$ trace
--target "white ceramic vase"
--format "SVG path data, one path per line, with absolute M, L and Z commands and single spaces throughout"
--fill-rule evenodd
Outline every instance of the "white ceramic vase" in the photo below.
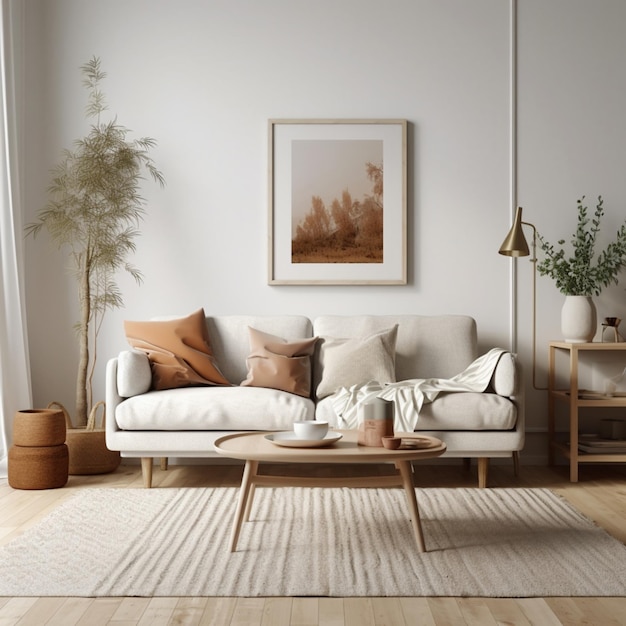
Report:
M 578 343 L 591 342 L 595 336 L 597 323 L 597 314 L 595 304 L 590 296 L 567 295 L 561 313 L 561 331 L 565 342 Z

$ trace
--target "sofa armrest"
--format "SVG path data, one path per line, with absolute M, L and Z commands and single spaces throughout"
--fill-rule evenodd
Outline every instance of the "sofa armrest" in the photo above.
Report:
M 501 356 L 493 373 L 490 385 L 494 392 L 499 395 L 509 397 L 517 395 L 520 389 L 520 380 L 519 370 L 516 357 L 512 352 L 504 352 Z
M 115 450 L 119 449 L 115 444 L 115 435 L 120 430 L 115 419 L 116 408 L 125 399 L 118 394 L 117 384 L 118 358 L 111 358 L 107 363 L 105 377 L 105 398 L 107 419 L 105 421 L 105 435 L 107 447 L 111 450 Z

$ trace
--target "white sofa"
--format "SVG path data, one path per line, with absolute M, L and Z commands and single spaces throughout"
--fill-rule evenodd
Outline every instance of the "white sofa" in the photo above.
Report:
M 120 451 L 122 457 L 141 458 L 144 486 L 151 487 L 153 458 L 216 457 L 213 444 L 216 439 L 230 432 L 290 430 L 295 419 L 327 419 L 331 426 L 341 426 L 329 392 L 329 374 L 332 369 L 341 384 L 346 365 L 331 361 L 330 347 L 340 338 L 346 340 L 368 337 L 397 326 L 395 346 L 395 379 L 451 378 L 464 370 L 479 356 L 476 322 L 470 317 L 456 315 L 442 316 L 396 315 L 386 316 L 322 316 L 312 321 L 303 316 L 206 316 L 206 322 L 213 356 L 222 373 L 233 386 L 195 386 L 155 391 L 150 388 L 150 365 L 147 355 L 136 350 L 126 351 L 106 364 L 106 442 L 110 449 Z M 518 453 L 524 446 L 524 407 L 520 367 L 514 355 L 507 352 L 500 357 L 486 392 L 440 393 L 432 403 L 426 403 L 420 411 L 416 431 L 443 439 L 447 446 L 445 457 L 478 458 L 479 487 L 487 486 L 488 458 L 512 457 L 518 471 Z M 311 398 L 271 388 L 239 385 L 249 376 L 247 360 L 250 355 L 249 327 L 288 340 L 311 337 L 319 337 L 311 362 L 312 372 Z M 370 352 L 366 348 L 353 362 L 348 378 L 363 366 L 367 372 Z M 325 397 L 317 397 L 323 381 Z

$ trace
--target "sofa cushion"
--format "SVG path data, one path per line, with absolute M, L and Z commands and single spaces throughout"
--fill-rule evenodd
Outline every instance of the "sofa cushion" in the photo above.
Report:
M 508 430 L 515 427 L 517 416 L 515 404 L 508 398 L 491 393 L 463 392 L 456 393 L 442 393 L 431 403 L 425 403 L 420 412 L 416 430 L 474 430 L 478 431 L 497 430 Z
M 266 388 L 232 386 L 228 387 L 195 387 L 150 392 L 127 399 L 116 407 L 115 419 L 120 429 L 127 430 L 171 431 L 184 430 L 291 430 L 295 421 L 314 419 L 314 404 L 312 400 L 293 394 Z
M 398 323 L 398 331 L 395 349 L 396 373 L 396 381 L 418 378 L 451 378 L 469 366 L 479 355 L 476 323 L 474 319 L 468 316 L 456 315 L 435 315 L 431 316 L 411 315 L 354 315 L 342 316 L 333 315 L 316 317 L 313 326 L 314 335 L 352 338 L 363 336 L 387 329 Z M 315 360 L 313 366 L 315 380 L 319 379 L 320 365 Z
M 517 419 L 517 412 L 515 404 L 507 398 L 491 393 L 460 392 L 456 393 L 447 393 L 443 392 L 431 403 L 425 403 L 420 412 L 415 431 L 452 431 L 509 430 L 515 427 Z M 351 424 L 340 423 L 339 419 L 334 409 L 331 398 L 328 397 L 318 402 L 316 409 L 316 419 L 328 421 L 330 426 L 345 428 L 358 428 L 358 420 Z
M 313 337 L 311 321 L 306 316 L 292 315 L 255 316 L 245 315 L 224 315 L 222 316 L 209 316 L 206 321 L 211 342 L 211 349 L 223 374 L 228 380 L 237 385 L 246 379 L 248 373 L 246 360 L 250 353 L 250 348 L 248 328 L 253 327 L 263 332 L 282 337 L 290 341 L 298 338 Z
M 222 375 L 212 354 L 205 316 L 203 308 L 186 317 L 154 321 L 124 321 L 127 339 L 132 347 L 145 351 L 150 359 L 152 374 L 152 388 L 159 390 L 196 385 L 230 385 L 229 381 Z
M 117 389 L 120 396 L 126 398 L 141 394 L 146 392 L 151 388 L 152 378 L 150 363 L 146 353 L 138 350 L 127 350 L 121 352 L 118 356 L 117 381 Z
M 249 327 L 250 354 L 246 360 L 248 371 L 247 377 L 241 384 L 242 386 L 265 387 L 284 391 L 307 397 L 311 395 L 311 356 L 315 350 L 316 337 L 305 338 L 288 341 L 280 337 Z
M 316 398 L 321 399 L 332 394 L 341 387 L 349 388 L 353 385 L 373 381 L 384 383 L 396 381 L 395 372 L 395 347 L 398 325 L 363 337 L 349 338 L 321 337 L 318 359 L 321 369 L 321 379 L 316 387 Z

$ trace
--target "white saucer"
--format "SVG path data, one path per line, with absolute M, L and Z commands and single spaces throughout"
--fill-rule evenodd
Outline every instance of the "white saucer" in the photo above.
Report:
M 325 436 L 323 439 L 312 440 L 298 439 L 293 431 L 284 431 L 265 435 L 265 439 L 277 445 L 285 447 L 308 448 L 324 447 L 332 444 L 342 438 L 342 434 L 330 431 Z

